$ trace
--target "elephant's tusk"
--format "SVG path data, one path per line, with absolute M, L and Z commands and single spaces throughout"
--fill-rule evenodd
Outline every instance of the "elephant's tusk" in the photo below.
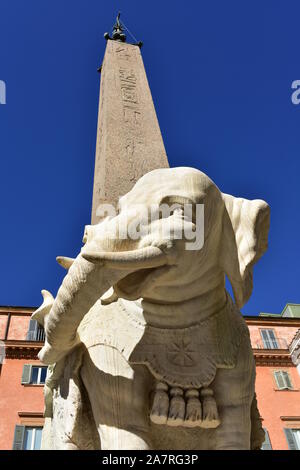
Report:
M 107 292 L 102 295 L 101 300 L 101 304 L 104 305 L 108 305 L 118 300 L 118 297 L 112 286 Z
M 167 256 L 157 247 L 151 246 L 131 251 L 113 252 L 82 251 L 82 257 L 91 262 L 96 264 L 99 263 L 109 267 L 113 267 L 121 269 L 129 269 L 134 268 L 142 269 L 159 267 L 167 263 Z
M 43 302 L 41 306 L 32 314 L 31 318 L 37 321 L 40 325 L 44 326 L 45 318 L 48 314 L 50 311 L 54 302 L 54 298 L 50 292 L 46 290 L 42 290 L 41 292 L 43 297 Z
M 56 260 L 60 266 L 61 265 L 63 268 L 68 269 L 71 267 L 74 261 L 74 258 L 59 256 L 58 257 L 57 255 Z

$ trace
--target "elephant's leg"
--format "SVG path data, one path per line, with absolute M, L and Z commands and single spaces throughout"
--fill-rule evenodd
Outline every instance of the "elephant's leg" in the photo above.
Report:
M 234 369 L 219 369 L 217 373 L 213 386 L 220 416 L 221 424 L 215 431 L 215 449 L 222 450 L 227 450 L 231 449 L 238 450 L 250 450 L 251 421 L 251 406 L 254 394 L 255 372 L 255 365 L 253 355 L 249 344 L 245 343 L 240 348 L 238 362 Z
M 249 450 L 250 448 L 251 420 L 250 422 L 250 404 L 245 404 L 243 405 L 228 406 L 220 408 L 221 424 L 215 431 L 215 450 Z
M 144 366 L 131 367 L 117 349 L 104 345 L 97 345 L 88 349 L 85 354 L 81 371 L 82 378 L 89 396 L 95 421 L 100 437 L 102 450 L 141 450 L 150 448 L 149 435 L 149 422 L 148 413 L 149 407 L 150 375 Z

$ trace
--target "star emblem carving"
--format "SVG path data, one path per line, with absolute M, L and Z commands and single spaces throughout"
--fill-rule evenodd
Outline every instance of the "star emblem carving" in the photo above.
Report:
M 181 339 L 174 341 L 169 345 L 168 350 L 168 357 L 170 362 L 176 365 L 181 366 L 189 367 L 194 365 L 196 360 L 196 351 L 192 345 L 190 340 L 186 338 L 181 338 Z

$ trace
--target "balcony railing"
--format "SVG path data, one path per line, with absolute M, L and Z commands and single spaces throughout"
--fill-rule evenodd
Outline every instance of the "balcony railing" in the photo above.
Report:
M 26 340 L 31 341 L 44 342 L 45 340 L 45 332 L 43 328 L 41 326 L 34 331 L 28 331 L 26 336 Z
M 288 345 L 287 341 L 283 338 L 276 338 L 276 340 L 270 341 L 260 339 L 260 340 L 253 342 L 253 348 L 260 349 L 274 350 L 279 349 L 288 349 Z

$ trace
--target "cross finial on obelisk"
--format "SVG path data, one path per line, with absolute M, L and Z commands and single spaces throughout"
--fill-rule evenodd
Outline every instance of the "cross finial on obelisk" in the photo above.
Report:
M 142 41 L 138 41 L 126 27 L 124 23 L 121 22 L 120 18 L 121 12 L 119 12 L 117 16 L 116 21 L 113 27 L 112 36 L 110 36 L 108 32 L 104 33 L 104 37 L 107 41 L 109 39 L 118 41 L 122 42 L 126 42 L 126 36 L 124 32 L 124 28 L 126 29 L 133 38 L 136 41 L 134 45 L 136 45 L 140 47 L 142 47 L 143 43 Z
M 120 18 L 121 12 L 119 12 L 116 19 L 116 22 L 113 27 L 112 38 L 107 31 L 104 35 L 105 39 L 108 40 L 108 39 L 117 40 L 122 42 L 126 42 L 126 35 L 125 35 L 123 26 L 120 21 Z
M 127 193 L 141 176 L 154 169 L 168 167 L 168 162 L 143 63 L 139 43 L 133 44 L 127 43 L 119 13 L 114 27 L 112 37 L 106 32 L 105 36 L 107 43 L 104 60 L 101 69 L 101 79 L 94 179 L 92 214 L 92 225 L 100 221 L 99 208 L 103 204 L 117 204 L 119 197 Z

